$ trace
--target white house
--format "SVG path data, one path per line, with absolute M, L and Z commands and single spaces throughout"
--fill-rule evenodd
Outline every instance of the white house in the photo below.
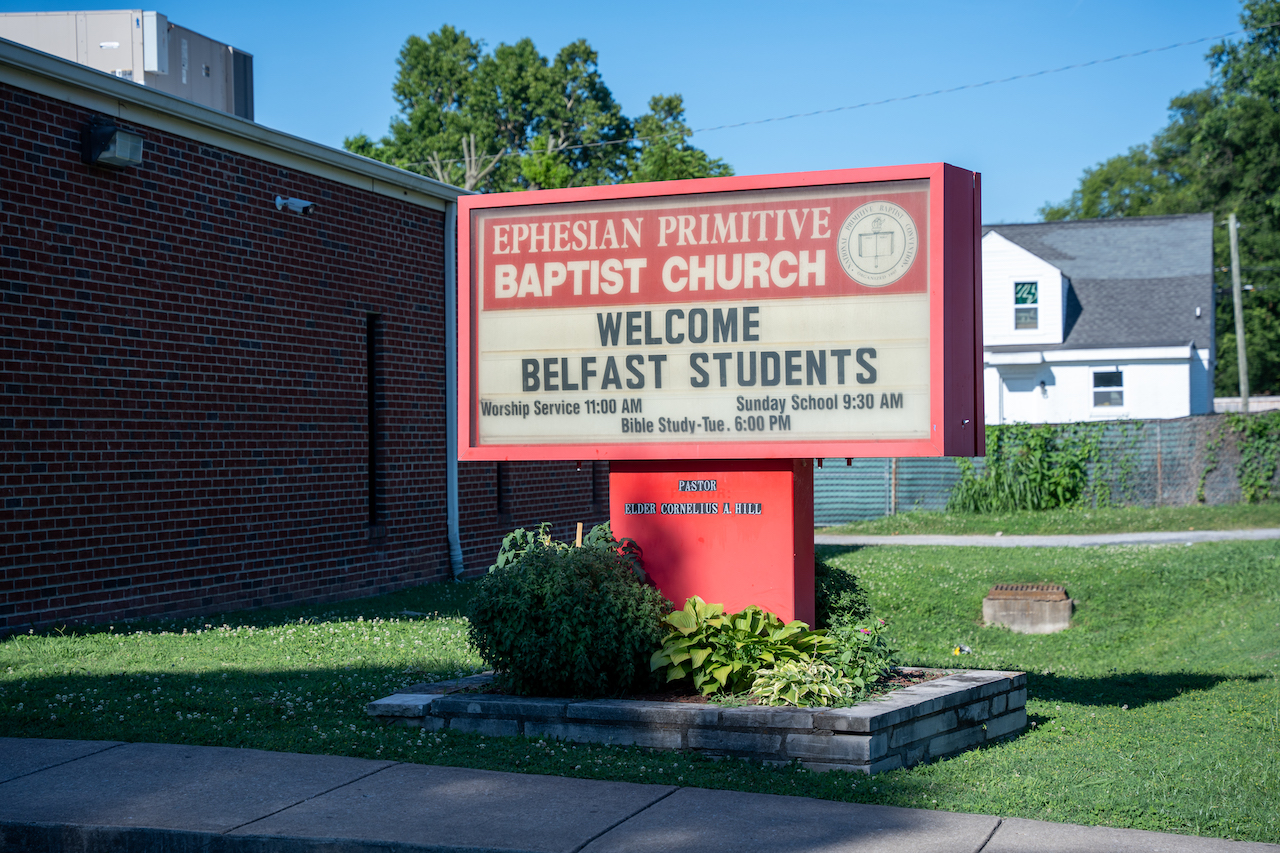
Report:
M 1172 418 L 1213 412 L 1214 296 L 1211 213 L 1026 224 L 985 226 L 982 245 L 985 415 L 988 424 Z

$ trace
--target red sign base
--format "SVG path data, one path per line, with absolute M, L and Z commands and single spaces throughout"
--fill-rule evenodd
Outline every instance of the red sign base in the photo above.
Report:
M 635 539 L 643 550 L 644 566 L 660 590 L 680 609 L 688 597 L 699 594 L 706 602 L 723 604 L 729 613 L 755 604 L 787 621 L 798 619 L 814 625 L 813 462 L 808 458 L 731 461 L 613 461 L 610 466 L 610 516 L 613 535 Z

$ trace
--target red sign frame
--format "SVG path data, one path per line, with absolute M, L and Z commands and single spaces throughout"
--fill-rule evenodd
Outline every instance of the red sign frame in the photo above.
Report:
M 459 459 L 465 461 L 551 460 L 592 460 L 757 459 L 844 457 L 970 456 L 985 455 L 982 381 L 981 292 L 981 175 L 943 163 L 692 180 L 466 196 L 458 198 L 458 367 Z M 588 201 L 639 199 L 770 189 L 805 188 L 879 182 L 928 180 L 930 201 L 926 239 L 933 268 L 929 305 L 930 436 L 924 439 L 854 440 L 698 441 L 537 444 L 478 444 L 479 397 L 476 367 L 478 359 L 478 303 L 473 256 L 473 212 L 495 208 L 551 206 Z

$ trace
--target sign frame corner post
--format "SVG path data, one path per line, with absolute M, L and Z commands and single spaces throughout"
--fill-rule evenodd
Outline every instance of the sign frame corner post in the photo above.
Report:
M 816 597 L 814 523 L 814 485 L 815 467 L 812 459 L 794 460 L 792 517 L 794 530 L 793 539 L 795 551 L 793 576 L 795 609 L 793 618 L 801 620 L 812 626 L 816 626 Z
M 456 230 L 456 317 L 445 320 L 456 323 L 456 339 L 458 351 L 456 362 L 456 409 L 459 422 L 457 432 L 457 458 L 461 461 L 475 461 L 480 458 L 476 453 L 474 390 L 475 386 L 473 370 L 476 341 L 474 322 L 475 295 L 473 291 L 473 267 L 472 212 L 477 196 L 460 195 L 457 200 Z
M 969 455 L 975 457 L 986 456 L 985 413 L 985 377 L 983 323 L 984 312 L 983 305 L 982 239 L 983 229 L 981 209 L 982 199 L 981 173 L 973 172 L 972 177 L 973 270 L 972 276 L 973 304 L 973 323 L 976 339 L 973 343 L 974 362 L 973 375 L 973 392 L 974 427 Z
M 981 263 L 981 206 L 979 174 L 946 165 L 943 174 L 944 199 L 943 266 L 941 286 L 943 292 L 941 329 L 943 341 L 938 350 L 946 365 L 953 367 L 947 371 L 948 378 L 943 387 L 942 415 L 945 425 L 940 456 L 975 457 L 984 446 Z
M 689 593 L 736 608 L 755 603 L 788 618 L 813 619 L 814 458 L 970 455 L 981 449 L 980 210 L 978 175 L 944 163 L 470 196 L 459 200 L 459 265 L 459 459 L 602 460 L 610 464 L 610 515 L 615 533 L 639 541 L 652 575 L 678 608 Z

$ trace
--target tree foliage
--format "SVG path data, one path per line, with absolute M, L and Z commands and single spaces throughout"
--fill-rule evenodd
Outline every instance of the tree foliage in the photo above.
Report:
M 1209 86 L 1171 99 L 1169 124 L 1146 143 L 1085 170 L 1078 188 L 1061 204 L 1046 204 L 1040 211 L 1045 220 L 1054 220 L 1199 212 L 1212 212 L 1221 220 L 1234 211 L 1241 221 L 1240 248 L 1245 284 L 1245 327 L 1251 394 L 1280 394 L 1280 25 L 1280 0 L 1245 0 L 1240 20 L 1249 31 L 1242 40 L 1216 44 L 1206 56 L 1211 69 Z M 1238 370 L 1232 301 L 1229 294 L 1229 244 L 1224 228 L 1215 229 L 1214 258 L 1217 283 L 1226 296 L 1218 299 L 1216 395 L 1238 394 Z
M 683 98 L 677 94 L 668 96 L 658 95 L 651 98 L 648 112 L 635 122 L 635 135 L 642 140 L 636 166 L 629 180 L 635 182 L 674 180 L 691 178 L 728 176 L 733 174 L 732 168 L 720 158 L 712 158 L 705 152 L 689 144 L 687 140 L 692 134 L 684 120 Z
M 484 43 L 447 24 L 425 38 L 410 36 L 401 50 L 393 93 L 399 109 L 386 136 L 376 142 L 363 133 L 343 140 L 348 150 L 473 191 L 506 191 L 673 179 L 733 174 L 728 165 L 687 143 L 691 132 L 685 122 L 681 96 L 654 96 L 648 113 L 633 121 L 625 116 L 599 72 L 597 52 L 581 39 L 563 47 L 552 59 L 542 56 L 529 38 L 485 52 Z

